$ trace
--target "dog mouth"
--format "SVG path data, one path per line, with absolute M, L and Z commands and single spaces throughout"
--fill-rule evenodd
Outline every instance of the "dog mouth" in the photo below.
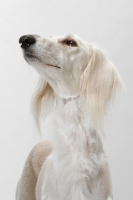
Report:
M 41 61 L 37 56 L 33 54 L 28 52 L 29 53 L 25 53 L 25 56 L 30 59 L 36 59 L 41 62 Z M 61 67 L 57 65 L 46 63 L 44 64 L 50 67 L 54 67 L 60 69 Z
M 54 67 L 60 69 L 62 67 L 59 66 L 46 63 L 46 65 L 50 67 Z
M 25 53 L 25 56 L 29 58 L 35 58 L 39 60 L 38 57 L 31 53 Z

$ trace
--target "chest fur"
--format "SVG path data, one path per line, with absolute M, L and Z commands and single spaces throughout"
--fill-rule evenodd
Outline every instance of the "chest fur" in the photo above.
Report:
M 52 188 L 51 194 L 56 195 L 58 200 L 71 200 L 75 199 L 79 200 L 81 199 L 85 200 L 92 196 L 92 187 L 93 183 L 99 192 L 99 185 L 95 184 L 96 177 L 98 177 L 98 175 L 105 162 L 105 158 L 102 147 L 101 141 L 96 133 L 91 126 L 91 124 L 87 118 L 87 120 L 84 112 L 79 103 L 71 100 L 70 102 L 65 103 L 61 102 L 55 109 L 54 124 L 54 131 L 53 135 L 54 139 L 54 148 L 53 152 L 49 158 L 48 161 L 50 165 L 47 170 L 50 175 L 49 179 L 47 180 L 47 184 L 49 182 L 53 189 Z M 44 185 L 46 191 L 46 182 Z M 55 194 L 52 194 L 54 190 Z

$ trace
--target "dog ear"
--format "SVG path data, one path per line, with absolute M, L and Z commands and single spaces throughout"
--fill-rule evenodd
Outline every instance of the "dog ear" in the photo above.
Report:
M 40 78 L 37 85 L 35 92 L 33 96 L 31 104 L 31 108 L 32 114 L 36 122 L 37 126 L 40 132 L 40 118 L 41 114 L 44 116 L 46 116 L 50 111 L 53 105 L 54 99 L 55 98 L 54 95 L 53 89 L 51 87 L 41 76 Z
M 103 121 L 104 117 L 107 113 L 107 109 L 109 105 L 109 103 L 114 96 L 118 90 L 123 85 L 122 80 L 117 70 L 111 62 L 110 62 L 102 51 L 96 47 L 92 45 L 90 45 L 90 57 L 89 62 L 83 73 L 81 77 L 80 84 L 80 89 L 86 106 L 88 107 L 91 119 L 93 124 L 95 128 L 102 128 Z

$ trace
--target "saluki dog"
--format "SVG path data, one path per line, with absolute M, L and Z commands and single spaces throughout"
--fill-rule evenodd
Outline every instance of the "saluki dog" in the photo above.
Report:
M 25 35 L 19 38 L 19 42 L 22 48 L 25 60 L 39 73 L 40 77 L 32 102 L 32 113 L 39 128 L 40 117 L 44 118 L 52 109 L 53 115 L 53 121 L 52 123 L 54 128 L 52 141 L 45 141 L 38 144 L 31 151 L 27 159 L 17 188 L 16 197 L 17 200 L 113 200 L 111 181 L 107 158 L 104 152 L 101 137 L 105 118 L 111 101 L 122 85 L 122 80 L 116 68 L 109 60 L 103 50 L 82 40 L 78 36 L 69 34 L 58 37 L 44 38 L 37 35 Z

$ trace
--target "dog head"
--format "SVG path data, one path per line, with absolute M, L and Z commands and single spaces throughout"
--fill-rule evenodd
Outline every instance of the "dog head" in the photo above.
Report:
M 27 62 L 31 65 L 38 71 L 40 75 L 53 89 L 56 96 L 63 98 L 68 98 L 71 96 L 75 96 L 79 94 L 79 88 L 80 78 L 83 71 L 87 65 L 89 61 L 89 55 L 88 57 L 89 52 L 88 45 L 76 36 L 70 35 L 68 35 L 60 37 L 53 37 L 49 39 L 43 38 L 35 35 L 33 36 L 29 35 L 31 36 L 22 36 L 20 39 L 20 43 L 22 43 L 21 47 L 23 48 L 24 56 Z
M 54 98 L 72 98 L 80 96 L 83 102 L 83 106 L 85 106 L 90 113 L 93 123 L 96 126 L 101 123 L 105 115 L 110 101 L 122 84 L 122 81 L 118 72 L 114 65 L 109 61 L 104 52 L 95 46 L 84 41 L 78 37 L 74 35 L 68 35 L 57 37 L 52 37 L 48 39 L 41 37 L 37 35 L 26 35 L 21 37 L 19 41 L 23 50 L 24 55 L 25 59 L 29 64 L 33 66 L 40 75 L 40 79 L 34 98 L 33 102 L 34 112 L 34 116 L 37 116 L 41 113 L 42 105 L 46 105 L 46 108 L 50 108 L 53 103 Z

